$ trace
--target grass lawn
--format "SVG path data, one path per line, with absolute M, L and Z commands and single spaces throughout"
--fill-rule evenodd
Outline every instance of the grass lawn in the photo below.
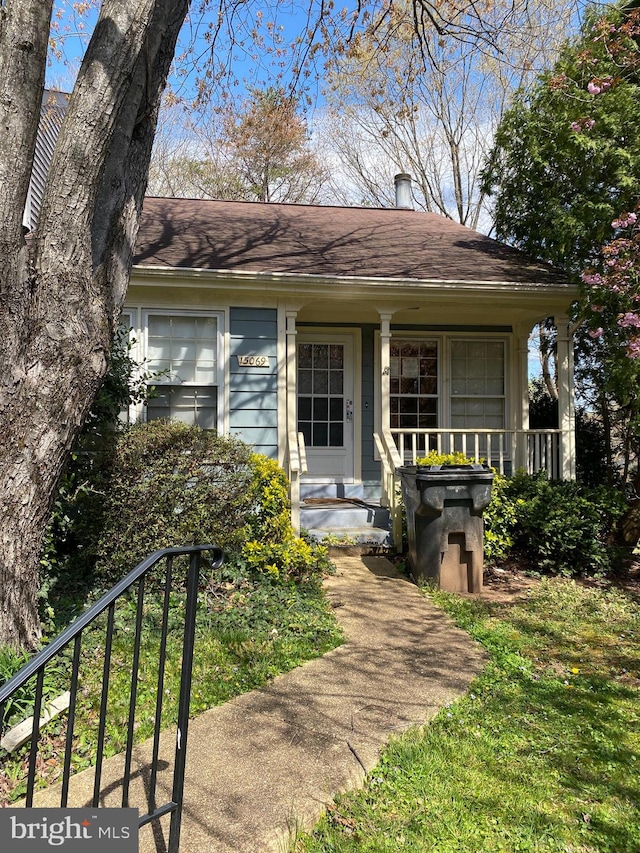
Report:
M 268 577 L 247 578 L 224 566 L 215 582 L 201 593 L 197 621 L 190 713 L 194 715 L 265 683 L 270 679 L 341 644 L 342 636 L 317 578 L 299 583 L 274 582 Z M 131 681 L 135 600 L 120 599 L 116 608 L 108 703 L 106 756 L 113 755 L 125 748 Z M 100 705 L 104 641 L 104 629 L 85 633 L 80 674 L 80 694 L 75 731 L 72 767 L 76 772 L 94 763 Z M 138 678 L 136 712 L 136 742 L 153 734 L 157 683 L 157 666 L 162 614 L 159 596 L 146 594 L 140 669 Z M 182 633 L 184 622 L 184 594 L 174 594 L 170 610 L 167 666 L 164 687 L 163 728 L 176 721 L 180 679 Z M 51 784 L 60 779 L 67 715 L 60 716 L 44 729 L 37 766 L 39 784 Z M 25 794 L 29 743 L 10 755 L 0 748 L 0 808 Z M 56 663 L 46 680 L 48 699 L 67 689 L 70 660 Z M 31 713 L 32 691 L 28 691 L 9 713 L 12 725 Z M 3 673 L 3 659 L 0 653 L 0 677 Z
M 638 853 L 640 849 L 640 605 L 626 592 L 554 579 L 541 582 L 519 600 L 489 603 L 442 593 L 430 595 L 488 650 L 492 660 L 464 698 L 444 709 L 428 726 L 410 732 L 391 743 L 363 790 L 339 797 L 312 834 L 297 840 L 295 853 L 423 853 L 552 853 Z

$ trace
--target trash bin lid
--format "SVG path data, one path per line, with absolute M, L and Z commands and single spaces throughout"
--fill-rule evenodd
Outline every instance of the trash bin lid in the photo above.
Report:
M 472 481 L 479 482 L 491 482 L 495 475 L 493 470 L 488 466 L 481 464 L 474 463 L 465 465 L 463 464 L 417 466 L 416 473 L 416 482 L 468 482 Z

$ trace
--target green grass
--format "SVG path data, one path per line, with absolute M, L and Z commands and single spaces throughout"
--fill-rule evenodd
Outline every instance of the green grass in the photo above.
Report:
M 297 583 L 277 583 L 266 577 L 248 579 L 229 570 L 201 595 L 198 612 L 190 710 L 194 715 L 265 683 L 271 678 L 339 645 L 342 637 L 317 578 Z M 131 682 L 135 601 L 124 599 L 117 604 L 110 676 L 106 756 L 116 754 L 125 748 Z M 85 636 L 80 673 L 80 689 L 72 764 L 75 772 L 93 764 L 99 716 L 104 645 L 104 627 Z M 157 691 L 157 663 L 162 613 L 158 596 L 146 594 L 140 667 L 137 685 L 136 720 L 136 742 L 152 735 Z M 167 665 L 164 687 L 163 728 L 176 721 L 180 677 L 184 595 L 176 593 L 171 598 Z M 60 776 L 66 724 L 66 714 L 46 727 L 38 760 L 39 784 L 55 782 Z M 0 750 L 0 805 L 18 799 L 26 789 L 27 744 L 11 756 Z M 68 688 L 68 680 L 62 678 L 66 668 L 58 663 L 56 673 L 48 680 L 50 697 Z M 14 707 L 13 724 L 30 712 L 26 698 Z
M 490 652 L 491 661 L 464 698 L 442 710 L 428 726 L 411 731 L 391 744 L 363 790 L 338 798 L 311 836 L 297 840 L 296 853 L 427 853 L 560 853 L 638 853 L 640 846 L 640 712 L 638 701 L 640 665 L 640 609 L 636 600 L 623 593 L 557 579 L 544 582 L 523 600 L 513 604 L 491 605 L 442 593 L 430 594 Z

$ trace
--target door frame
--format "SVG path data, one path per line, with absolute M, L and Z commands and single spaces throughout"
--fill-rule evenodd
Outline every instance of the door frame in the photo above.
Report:
M 340 338 L 350 338 L 353 352 L 353 422 L 353 477 L 319 477 L 309 473 L 301 476 L 302 481 L 308 483 L 353 483 L 360 482 L 362 477 L 362 419 L 361 415 L 362 399 L 362 336 L 360 327 L 296 325 L 296 375 L 295 380 L 296 420 L 297 424 L 297 405 L 298 399 L 297 376 L 297 344 L 310 340 L 317 337 L 321 343 L 334 341 L 340 343 Z

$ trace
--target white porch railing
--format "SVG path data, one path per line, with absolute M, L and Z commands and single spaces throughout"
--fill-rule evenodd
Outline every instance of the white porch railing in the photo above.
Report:
M 300 476 L 307 472 L 306 448 L 303 434 L 292 430 L 288 434 L 287 463 L 285 468 L 290 482 L 291 521 L 295 536 L 300 536 Z
M 531 474 L 541 470 L 546 471 L 550 479 L 560 479 L 562 470 L 561 459 L 561 430 L 423 429 L 411 429 L 391 428 L 389 432 L 397 448 L 403 464 L 416 464 L 416 460 L 432 451 L 443 453 L 461 452 L 477 462 L 484 461 L 503 475 L 512 473 L 521 468 Z
M 381 504 L 389 509 L 391 520 L 393 541 L 399 554 L 402 549 L 402 503 L 396 477 L 396 469 L 404 464 L 391 432 L 383 429 L 382 434 L 374 433 L 374 442 L 381 461 Z
M 394 543 L 400 548 L 402 543 L 402 510 L 396 472 L 397 467 L 414 464 L 433 449 L 440 453 L 459 451 L 478 462 L 484 461 L 501 474 L 513 474 L 519 467 L 531 474 L 543 469 L 551 479 L 560 479 L 563 471 L 562 458 L 562 430 L 497 430 L 431 429 L 415 430 L 395 428 L 374 433 L 375 447 L 381 461 L 381 504 L 390 510 Z M 306 451 L 303 433 L 289 431 L 285 466 L 290 482 L 291 520 L 296 535 L 300 534 L 300 477 L 307 472 Z
M 551 480 L 560 478 L 563 468 L 561 458 L 561 446 L 562 432 L 558 430 L 488 430 L 441 429 L 405 430 L 396 428 L 383 430 L 381 434 L 374 434 L 375 445 L 381 462 L 381 503 L 390 510 L 394 542 L 399 552 L 402 547 L 402 509 L 396 471 L 401 465 L 414 465 L 419 458 L 434 450 L 440 453 L 459 451 L 478 462 L 484 461 L 501 474 L 513 474 L 519 467 L 531 474 L 544 469 Z

